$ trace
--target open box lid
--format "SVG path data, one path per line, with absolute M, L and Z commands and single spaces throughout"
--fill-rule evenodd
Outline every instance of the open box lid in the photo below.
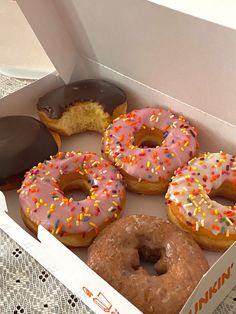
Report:
M 235 101 L 236 91 L 234 83 L 236 79 L 236 61 L 235 57 L 236 45 L 236 30 L 232 29 L 164 7 L 155 3 L 146 0 L 103 0 L 99 1 L 73 0 L 40 1 L 18 0 L 19 5 L 53 64 L 65 82 L 73 81 L 81 77 L 95 77 L 99 75 L 99 70 L 91 67 L 85 62 L 86 58 L 106 66 L 150 87 L 211 114 L 230 123 L 235 124 L 234 117 L 236 113 Z
M 234 57 L 236 49 L 236 31 L 159 5 L 145 0 L 102 0 L 98 1 L 94 0 L 56 0 L 52 1 L 44 0 L 38 1 L 16 0 L 59 74 L 66 83 L 82 78 L 91 77 L 99 77 L 101 66 L 119 74 L 133 82 L 140 84 L 140 88 L 144 87 L 164 95 L 169 95 L 168 100 L 173 100 L 172 105 L 177 113 L 179 109 L 176 104 L 183 102 L 197 109 L 197 121 L 209 114 L 217 117 L 216 121 L 217 129 L 223 130 L 223 119 L 234 133 L 235 127 L 234 115 L 236 111 L 234 100 L 236 93 L 233 83 L 236 77 L 236 61 Z M 192 304 L 196 303 L 206 288 L 209 279 L 205 278 L 194 292 L 192 297 L 186 305 L 190 311 Z M 236 280 L 231 280 L 231 286 L 224 290 L 225 296 Z M 236 254 L 234 245 L 230 255 L 233 259 Z M 223 265 L 218 263 L 221 268 L 218 278 L 224 270 Z M 211 303 L 218 297 L 213 295 Z M 92 62 L 95 66 L 91 67 Z

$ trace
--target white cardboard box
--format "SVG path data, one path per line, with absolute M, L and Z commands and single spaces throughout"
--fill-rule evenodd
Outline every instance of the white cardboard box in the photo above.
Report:
M 178 113 L 183 113 L 199 130 L 200 150 L 213 151 L 225 150 L 230 153 L 236 153 L 236 126 L 235 120 L 236 108 L 234 104 L 236 93 L 234 83 L 236 79 L 236 31 L 144 0 L 50 0 L 17 0 L 19 5 L 58 72 L 51 74 L 19 91 L 0 100 L 0 115 L 13 114 L 26 114 L 36 116 L 35 104 L 40 96 L 59 85 L 80 79 L 101 77 L 113 81 L 128 93 L 129 110 L 149 105 L 159 105 L 169 108 Z M 2 210 L 0 227 L 7 232 L 35 258 L 97 313 L 105 313 L 99 305 L 98 296 L 102 292 L 111 304 L 108 313 L 140 313 L 133 306 L 100 278 L 87 268 L 85 264 L 42 228 L 39 229 L 40 244 L 18 227 L 26 229 L 20 217 L 18 199 L 15 191 L 10 191 L 5 193 L 9 211 L 7 216 Z M 236 273 L 233 266 L 236 259 L 236 244 L 222 256 L 218 253 L 204 252 L 211 266 L 218 261 L 204 277 L 180 313 L 211 313 L 235 285 Z M 166 218 L 166 210 L 163 196 L 145 196 L 128 193 L 125 214 L 144 213 Z M 62 140 L 62 150 L 91 150 L 100 153 L 100 134 L 85 133 Z M 86 259 L 86 249 L 74 249 L 74 253 L 84 260 Z M 50 251 L 54 253 L 45 263 L 45 255 Z M 67 261 L 73 266 L 68 270 L 63 266 Z M 75 270 L 81 269 L 78 276 Z M 80 277 L 81 272 L 87 275 Z M 91 291 L 92 295 L 87 291 L 84 287 Z M 17 225 L 9 216 L 15 220 Z

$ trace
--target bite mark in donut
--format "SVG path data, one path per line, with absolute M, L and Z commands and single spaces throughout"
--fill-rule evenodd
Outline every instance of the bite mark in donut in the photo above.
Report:
M 38 225 L 41 224 L 61 241 L 67 245 L 72 246 L 88 246 L 99 231 L 112 221 L 119 218 L 123 210 L 125 199 L 125 187 L 120 173 L 110 162 L 105 160 L 94 153 L 69 152 L 65 153 L 60 152 L 51 159 L 39 164 L 31 169 L 26 175 L 19 193 L 19 197 L 22 217 L 25 223 L 32 231 L 37 232 Z M 81 188 L 88 193 L 87 197 L 79 202 L 65 196 L 64 190 L 72 189 Z
M 195 158 L 188 163 L 184 168 L 177 171 L 170 184 L 166 196 L 168 207 L 168 213 L 170 220 L 184 230 L 191 233 L 195 240 L 203 247 L 212 250 L 226 250 L 236 239 L 236 206 L 225 206 L 211 199 L 211 197 L 216 195 L 225 197 L 236 202 L 236 160 L 234 156 L 222 152 L 220 153 L 208 153 L 202 154 L 199 158 Z
M 46 124 L 51 129 L 63 135 L 69 136 L 70 135 L 86 131 L 96 131 L 103 133 L 110 122 L 120 115 L 125 113 L 127 108 L 127 98 L 123 90 L 122 90 L 113 84 L 107 81 L 99 79 L 87 79 L 89 80 L 84 80 L 60 87 L 48 93 L 39 99 L 37 106 L 39 116 L 42 122 Z
M 195 129 L 181 116 L 177 116 L 169 111 L 159 108 L 153 107 L 133 111 L 114 120 L 105 132 L 103 142 L 103 154 L 110 160 L 120 169 L 127 183 L 128 188 L 133 191 L 140 193 L 151 194 L 162 193 L 166 191 L 170 179 L 174 172 L 178 167 L 182 166 L 190 159 L 197 154 L 198 147 L 198 143 L 196 139 L 197 133 Z M 151 147 L 142 147 L 146 144 Z

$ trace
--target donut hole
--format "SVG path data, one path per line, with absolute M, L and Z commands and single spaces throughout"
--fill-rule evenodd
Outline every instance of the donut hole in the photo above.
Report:
M 73 197 L 72 198 L 77 201 L 85 199 L 86 197 L 90 195 L 90 190 L 91 186 L 88 182 L 88 180 L 87 176 L 79 174 L 80 173 L 67 173 L 69 174 L 62 175 L 59 180 L 59 187 L 63 192 L 65 197 L 69 198 Z
M 226 206 L 235 206 L 236 198 L 236 185 L 231 183 L 232 182 L 225 182 L 216 190 L 212 190 L 209 195 L 209 196 L 211 199 L 211 200 L 215 201 L 220 204 Z
M 167 272 L 167 268 L 165 263 L 162 257 L 164 252 L 163 253 L 163 249 L 155 248 L 151 248 L 144 245 L 138 248 L 139 261 L 139 265 L 133 267 L 134 270 L 137 271 L 141 268 L 145 270 L 149 275 L 154 276 L 159 275 L 159 276 Z
M 74 199 L 72 200 L 79 201 L 84 200 L 88 195 L 88 194 L 84 192 L 84 191 L 79 188 L 75 188 L 71 189 L 65 190 L 62 192 L 64 192 L 64 196 L 69 199 L 72 198 Z
M 211 196 L 211 200 L 215 201 L 220 204 L 224 206 L 233 206 L 235 205 L 235 201 L 234 201 L 223 196 Z
M 159 129 L 155 128 L 155 129 L 146 128 L 138 131 L 134 134 L 134 145 L 139 147 L 142 148 L 147 148 L 145 147 L 153 148 L 161 146 L 163 141 L 163 132 Z

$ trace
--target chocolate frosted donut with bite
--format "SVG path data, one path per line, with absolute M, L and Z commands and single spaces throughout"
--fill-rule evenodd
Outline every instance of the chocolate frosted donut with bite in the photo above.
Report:
M 103 133 L 110 122 L 120 115 L 125 113 L 127 108 L 127 98 L 125 92 L 113 84 L 104 80 L 98 79 L 89 79 L 80 81 L 67 85 L 62 86 L 48 93 L 39 99 L 37 106 L 38 113 L 41 121 L 51 129 L 59 133 L 59 134 L 68 136 L 76 133 L 80 133 L 86 131 L 95 131 Z
M 175 314 L 179 313 L 181 309 L 204 274 L 209 268 L 206 258 L 197 243 L 187 234 L 183 232 L 172 224 L 156 217 L 141 215 L 134 215 L 128 217 L 122 218 L 105 228 L 98 236 L 90 247 L 88 257 L 88 265 L 105 280 L 145 314 Z M 151 274 L 142 266 L 141 261 L 151 262 L 155 270 L 155 274 Z
M 7 190 L 19 187 L 24 175 L 24 173 L 37 163 L 42 162 L 50 156 L 58 152 L 58 147 L 60 144 L 60 138 L 57 134 L 53 134 L 48 130 L 44 124 L 32 117 L 28 116 L 6 116 L 0 118 L 0 190 Z

